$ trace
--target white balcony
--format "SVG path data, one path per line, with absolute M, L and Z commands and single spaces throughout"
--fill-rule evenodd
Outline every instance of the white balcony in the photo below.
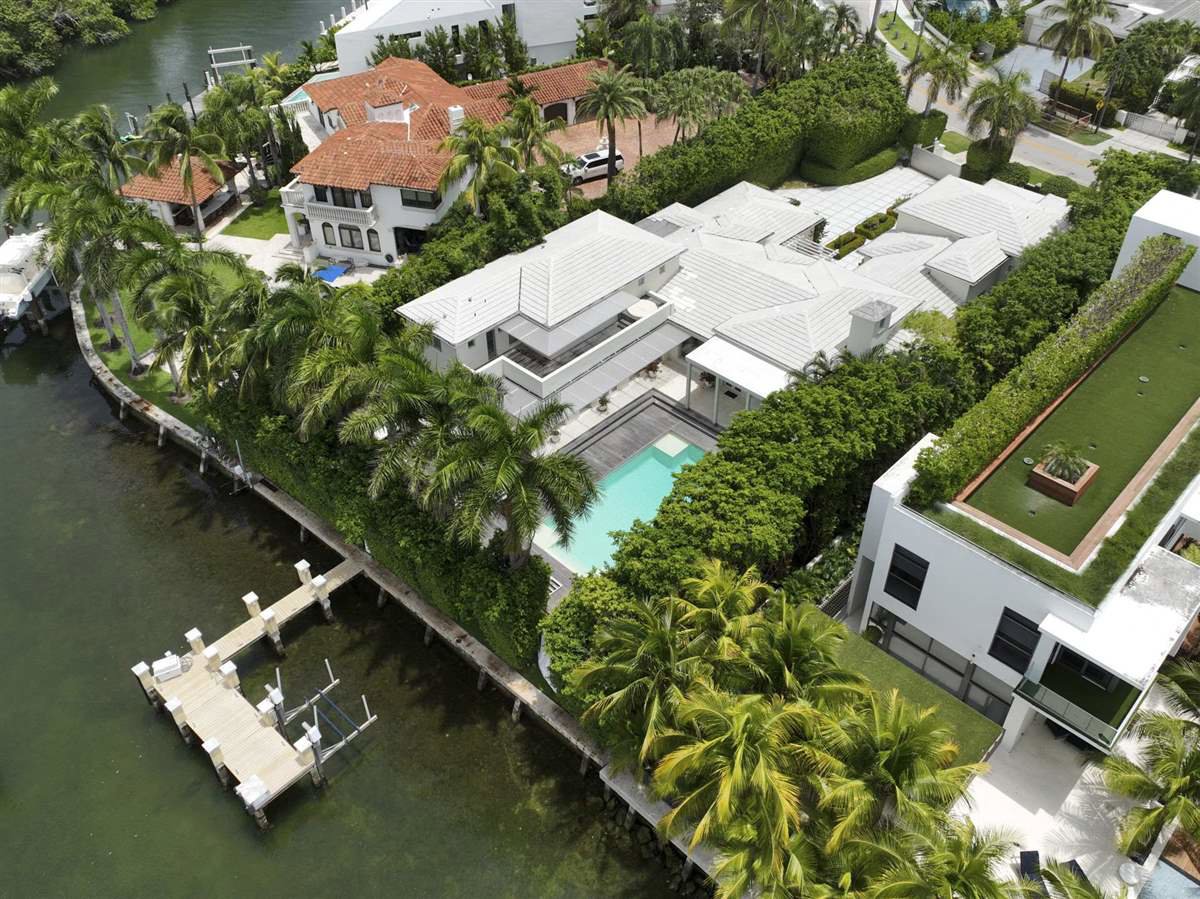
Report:
M 300 208 L 304 208 L 306 203 L 306 198 L 304 188 L 297 186 L 299 181 L 293 181 L 288 185 L 280 189 L 280 194 L 281 204 L 285 206 Z
M 365 209 L 344 207 L 310 200 L 304 204 L 305 211 L 309 220 L 327 221 L 336 224 L 354 225 L 367 228 L 371 228 L 375 226 L 378 220 L 374 206 Z

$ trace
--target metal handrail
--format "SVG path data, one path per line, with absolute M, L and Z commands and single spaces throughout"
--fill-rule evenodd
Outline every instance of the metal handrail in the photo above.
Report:
M 1042 710 L 1049 713 L 1060 722 L 1107 747 L 1111 747 L 1116 740 L 1118 732 L 1116 728 L 1063 697 L 1044 685 L 1024 677 L 1015 689 L 1016 693 Z

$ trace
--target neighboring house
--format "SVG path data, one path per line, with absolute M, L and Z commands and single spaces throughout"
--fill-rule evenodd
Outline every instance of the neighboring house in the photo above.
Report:
M 1114 277 L 1130 262 L 1142 242 L 1149 237 L 1165 233 L 1178 237 L 1190 245 L 1200 247 L 1200 200 L 1165 190 L 1161 190 L 1133 215 L 1113 272 Z M 1179 283 L 1193 290 L 1200 290 L 1200 251 L 1193 258 L 1181 276 Z
M 425 34 L 441 25 L 456 43 L 465 26 L 498 27 L 502 15 L 514 16 L 521 36 L 527 45 L 531 65 L 549 64 L 570 58 L 574 53 L 579 21 L 595 18 L 598 13 L 598 0 L 449 0 L 372 0 L 369 4 L 357 9 L 335 34 L 339 68 L 345 75 L 360 72 L 370 67 L 369 59 L 377 38 L 395 35 L 408 37 L 414 47 L 422 42 Z M 661 14 L 674 10 L 676 0 L 656 0 L 652 7 Z
M 819 211 L 744 182 L 693 208 L 675 203 L 633 226 L 598 211 L 548 235 L 541 246 L 495 261 L 400 308 L 400 313 L 415 322 L 432 322 L 436 339 L 430 357 L 441 366 L 455 360 L 503 378 L 507 410 L 516 415 L 553 396 L 579 410 L 624 384 L 645 367 L 662 360 L 673 361 L 686 376 L 685 402 L 691 404 L 694 377 L 714 388 L 700 413 L 722 423 L 720 407 L 752 408 L 822 353 L 831 358 L 842 352 L 862 355 L 897 338 L 904 317 L 916 309 L 936 309 L 950 313 L 996 281 L 1011 265 L 993 233 L 955 240 L 938 236 L 891 234 L 869 244 L 873 256 L 856 268 L 813 241 L 826 216 Z
M 416 60 L 390 58 L 368 73 L 310 82 L 285 105 L 300 116 L 316 119 L 327 136 L 291 170 L 298 177 L 280 191 L 292 245 L 309 261 L 320 256 L 352 259 L 357 264 L 384 266 L 392 264 L 423 239 L 424 232 L 447 212 L 465 184 L 465 179 L 443 194 L 438 184 L 451 157 L 439 148 L 443 140 L 469 116 L 494 124 L 503 118 L 508 106 L 499 99 L 475 99 Z
M 1133 2 L 1129 0 L 1112 0 L 1111 4 L 1116 18 L 1097 17 L 1094 21 L 1109 28 L 1118 40 L 1125 38 L 1134 28 L 1148 21 L 1186 21 L 1200 26 L 1200 2 L 1196 0 L 1157 0 L 1152 5 Z M 1043 0 L 1025 11 L 1024 40 L 1029 43 L 1041 44 L 1044 33 L 1061 15 L 1057 13 L 1058 0 Z
M 576 123 L 578 101 L 586 94 L 592 84 L 590 76 L 593 72 L 607 68 L 608 60 L 594 59 L 521 75 L 519 79 L 530 90 L 530 95 L 539 106 L 545 119 L 560 119 L 568 125 Z M 467 86 L 463 89 L 472 98 L 478 100 L 498 99 L 510 88 L 506 78 Z
M 64 297 L 50 268 L 41 258 L 46 231 L 41 229 L 33 232 L 9 236 L 0 246 L 0 333 L 26 315 L 30 315 L 35 321 L 43 321 L 51 312 L 65 308 Z
M 1040 194 L 993 179 L 982 185 L 948 174 L 927 189 L 897 207 L 897 231 L 954 238 L 973 237 L 993 233 L 1006 254 L 1013 259 L 1065 224 L 1069 208 L 1065 200 L 1057 196 Z
M 194 219 L 191 192 L 185 188 L 179 171 L 178 157 L 153 176 L 141 172 L 133 176 L 121 186 L 120 193 L 128 200 L 146 205 L 155 216 L 169 226 L 191 229 Z M 244 168 L 243 164 L 224 161 L 219 163 L 220 179 L 214 178 L 198 158 L 192 157 L 192 176 L 195 201 L 200 206 L 201 228 L 217 218 L 230 206 L 237 202 L 239 196 L 233 178 Z

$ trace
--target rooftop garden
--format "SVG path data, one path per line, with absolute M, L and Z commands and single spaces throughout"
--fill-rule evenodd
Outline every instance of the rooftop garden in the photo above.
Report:
M 967 500 L 971 506 L 1048 546 L 1070 555 L 1200 396 L 1200 294 L 1177 286 L 1157 309 L 1027 437 Z M 1047 447 L 1058 442 L 1077 449 L 1086 461 L 1099 467 L 1089 486 L 1072 506 L 1029 486 L 1032 464 L 1042 461 Z

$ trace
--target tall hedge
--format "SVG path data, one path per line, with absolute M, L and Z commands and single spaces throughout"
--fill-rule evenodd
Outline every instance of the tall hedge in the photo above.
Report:
M 919 506 L 949 500 L 983 470 L 1016 436 L 1038 414 L 1113 346 L 1120 336 L 1155 310 L 1173 287 L 1196 250 L 1167 235 L 1146 240 L 1135 257 L 1119 276 L 1103 285 L 1065 326 L 1047 338 L 933 445 L 921 452 L 916 465 L 918 476 L 910 492 L 910 501 Z
M 895 142 L 907 113 L 896 69 L 882 49 L 874 46 L 843 54 L 820 66 L 798 80 L 766 92 L 742 105 L 735 113 L 708 124 L 695 139 L 664 148 L 642 159 L 634 171 L 621 176 L 606 195 L 604 209 L 634 222 L 675 201 L 693 206 L 743 180 L 774 186 L 789 176 L 805 156 L 831 168 L 847 169 Z

